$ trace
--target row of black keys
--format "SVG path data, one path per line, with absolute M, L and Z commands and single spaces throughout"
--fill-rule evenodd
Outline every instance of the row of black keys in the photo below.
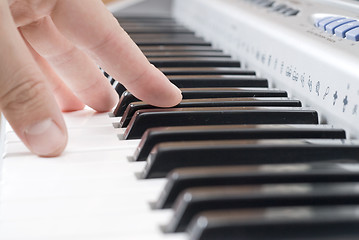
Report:
M 145 170 L 138 174 L 140 178 L 168 177 L 168 181 L 158 201 L 152 204 L 155 209 L 174 208 L 174 217 L 163 231 L 170 232 L 188 231 L 192 240 L 207 239 L 359 239 L 359 217 L 357 213 L 359 200 L 358 184 L 359 176 L 357 161 L 359 157 L 359 144 L 345 139 L 344 130 L 318 124 L 318 117 L 315 111 L 302 109 L 300 101 L 288 99 L 285 91 L 269 89 L 267 79 L 257 78 L 254 72 L 241 69 L 238 61 L 231 60 L 218 50 L 213 49 L 210 44 L 196 37 L 193 32 L 167 18 L 126 17 L 119 20 L 154 65 L 162 70 L 174 84 L 182 88 L 184 99 L 176 108 L 159 109 L 139 101 L 121 85 L 117 84 L 116 89 L 121 96 L 120 102 L 113 115 L 123 117 L 116 127 L 127 127 L 124 139 L 142 138 L 132 161 L 148 161 Z

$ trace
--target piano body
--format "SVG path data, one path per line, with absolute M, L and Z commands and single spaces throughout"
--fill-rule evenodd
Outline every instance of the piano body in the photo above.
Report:
M 172 81 L 183 85 L 185 100 L 178 110 L 154 109 L 142 103 L 132 104 L 133 110 L 127 129 L 118 127 L 123 114 L 119 110 L 126 98 L 137 101 L 111 77 L 106 75 L 119 93 L 125 91 L 114 114 L 98 114 L 89 109 L 64 114 L 69 131 L 69 145 L 60 157 L 48 159 L 36 157 L 29 152 L 3 120 L 1 133 L 3 157 L 1 161 L 0 240 L 41 239 L 91 240 L 134 239 L 164 240 L 234 239 L 358 239 L 359 207 L 359 164 L 358 122 L 359 86 L 359 2 L 354 0 L 178 0 L 172 1 L 150 0 L 145 1 L 125 1 L 112 5 L 110 9 L 152 62 L 166 73 Z M 143 133 L 141 122 L 147 127 L 161 127 L 145 134 L 141 141 L 137 135 Z M 152 146 L 142 161 L 135 161 L 144 151 L 144 144 Z M 222 94 L 213 100 L 210 86 Z M 202 125 L 212 126 L 175 127 L 162 129 L 161 126 Z M 262 79 L 268 80 L 269 89 L 259 85 Z M 161 143 L 153 148 L 149 137 Z M 183 139 L 179 140 L 167 133 L 173 133 Z M 213 84 L 204 88 L 201 81 Z M 248 79 L 256 83 L 248 88 Z M 229 119 L 224 123 L 215 122 L 225 118 Z M 282 91 L 288 91 L 288 97 L 282 96 Z M 266 98 L 269 93 L 280 95 Z M 220 79 L 226 86 L 217 85 Z

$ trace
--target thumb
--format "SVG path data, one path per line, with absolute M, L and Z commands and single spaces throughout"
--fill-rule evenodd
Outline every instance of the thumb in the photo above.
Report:
M 23 74 L 28 76 L 11 87 L 0 88 L 0 102 L 1 110 L 12 127 L 18 136 L 31 151 L 37 155 L 49 157 L 59 155 L 65 148 L 67 141 L 67 134 L 65 125 L 60 112 L 53 98 L 49 93 L 47 85 L 37 77 L 29 77 L 34 75 L 28 71 L 23 70 Z M 22 74 L 17 75 L 21 76 Z
M 2 13 L 0 24 L 0 32 L 7 33 L 0 38 L 0 76 L 0 109 L 18 136 L 31 151 L 36 154 L 42 156 L 55 156 L 60 154 L 66 146 L 67 140 L 67 134 L 65 124 L 60 111 L 45 81 L 45 78 L 35 62 L 17 30 L 7 6 L 2 6 Z

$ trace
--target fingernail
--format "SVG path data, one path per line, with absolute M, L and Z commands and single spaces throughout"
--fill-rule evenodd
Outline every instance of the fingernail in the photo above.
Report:
M 52 119 L 48 119 L 34 124 L 25 130 L 25 136 L 31 150 L 31 151 L 40 156 L 55 156 L 60 154 L 66 143 L 66 137 L 59 127 L 55 123 Z

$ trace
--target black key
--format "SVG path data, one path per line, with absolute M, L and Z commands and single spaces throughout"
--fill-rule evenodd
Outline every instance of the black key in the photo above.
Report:
M 189 29 L 183 26 L 177 25 L 177 24 L 165 26 L 163 25 L 158 25 L 154 24 L 150 26 L 149 25 L 147 26 L 140 25 L 129 27 L 126 28 L 125 31 L 131 33 L 132 31 L 134 32 L 138 31 L 140 32 L 143 30 L 147 31 L 148 30 L 155 30 L 152 34 L 155 33 L 157 33 L 156 30 L 165 30 L 162 32 L 160 31 L 160 33 L 167 33 L 166 31 L 169 30 L 183 30 L 190 31 Z
M 180 46 L 184 45 L 201 46 L 211 46 L 211 43 L 205 41 L 201 39 L 156 39 L 152 40 L 137 40 L 136 43 L 139 46 L 155 46 L 159 45 L 164 46 Z
M 291 100 L 280 98 L 223 98 L 219 99 L 215 98 L 209 99 L 194 99 L 182 100 L 178 105 L 172 108 L 176 108 L 211 107 L 301 107 L 301 102 L 298 100 Z M 146 109 L 153 109 L 158 108 L 151 105 L 147 104 L 143 102 L 131 102 L 128 106 L 120 121 L 119 126 L 122 127 L 127 127 L 129 123 L 134 115 L 136 111 Z
M 249 88 L 186 88 L 182 89 L 181 88 L 183 99 L 192 99 L 215 98 L 229 98 L 250 97 L 287 97 L 287 92 L 281 90 L 273 89 L 261 89 L 257 88 L 253 89 Z M 126 109 L 128 105 L 132 102 L 141 101 L 138 99 L 128 91 L 125 91 L 121 96 L 119 103 L 116 108 L 114 112 L 114 116 L 122 116 Z
M 107 78 L 109 78 L 109 76 L 110 76 L 107 72 L 103 71 L 104 76 Z
M 213 47 L 207 46 L 140 46 L 141 51 L 145 53 L 149 51 L 165 51 L 163 52 L 170 51 L 205 51 L 222 52 L 222 50 L 218 49 L 214 49 Z
M 110 83 L 112 85 L 114 85 L 116 81 L 115 79 L 111 78 Z
M 155 66 L 160 68 L 163 67 L 241 67 L 240 61 L 236 60 L 229 59 L 223 58 L 188 58 L 182 57 L 184 58 L 149 58 L 148 60 Z
M 151 51 L 153 52 L 149 52 L 145 53 L 146 57 L 151 58 L 164 58 L 169 57 L 167 58 L 174 57 L 197 57 L 195 58 L 202 57 L 207 57 L 205 58 L 212 57 L 216 57 L 231 58 L 231 56 L 229 55 L 223 54 L 222 52 L 204 51 L 191 51 L 193 52 L 187 51 L 182 51 L 184 52 L 178 51 L 170 51 L 166 52 L 158 51 Z
M 337 164 L 319 163 L 313 163 L 311 164 L 294 164 L 280 165 L 276 164 L 270 165 L 241 166 L 221 167 L 212 167 L 190 168 L 176 169 L 167 176 L 168 181 L 158 200 L 153 206 L 158 209 L 171 207 L 181 192 L 189 188 L 195 187 L 218 186 L 226 186 L 260 184 L 302 183 L 316 183 L 355 182 L 359 182 L 359 171 L 350 171 Z M 354 166 L 359 167 L 359 163 Z
M 186 28 L 180 27 L 175 28 L 173 27 L 151 27 L 153 28 L 150 27 L 146 28 L 127 28 L 126 31 L 129 35 L 134 34 L 143 34 L 150 33 L 148 34 L 159 33 L 179 33 L 184 34 L 182 33 L 194 34 L 194 32 Z
M 121 16 L 117 17 L 116 15 L 116 19 L 121 22 L 119 23 L 122 24 L 140 24 L 144 23 L 149 24 L 171 24 L 178 25 L 179 23 L 173 18 L 168 17 L 164 16 L 154 17 L 156 16 L 124 16 L 126 17 Z
M 204 75 L 189 75 L 185 76 L 168 76 L 169 80 L 179 88 L 188 88 L 221 87 L 251 87 L 255 88 L 256 87 L 264 88 L 268 87 L 268 80 L 264 78 L 254 77 L 256 76 L 246 76 L 224 75 L 210 75 L 212 76 Z
M 157 33 L 152 34 L 149 33 L 145 34 L 131 34 L 131 37 L 134 41 L 147 39 L 202 39 L 203 41 L 203 38 L 197 36 L 191 33 Z
M 124 139 L 140 139 L 145 131 L 150 128 L 164 126 L 162 127 L 177 126 L 214 125 L 252 124 L 318 124 L 318 116 L 316 111 L 310 110 L 304 110 L 300 108 L 271 107 L 214 107 L 212 108 L 181 108 L 159 109 L 147 109 L 137 111 L 130 122 L 124 134 Z
M 149 28 L 156 27 L 175 27 L 179 26 L 184 28 L 184 26 L 172 21 L 168 21 L 148 22 L 144 22 L 134 21 L 132 22 L 120 22 L 121 27 L 126 31 L 127 28 L 132 28 L 136 27 L 137 28 L 142 27 L 140 28 L 151 27 Z
M 133 161 L 145 161 L 154 146 L 160 143 L 169 142 L 191 141 L 212 140 L 229 140 L 252 139 L 285 139 L 294 138 L 313 139 L 317 138 L 340 139 L 345 139 L 346 135 L 344 129 L 337 129 L 324 125 L 283 125 L 277 124 L 275 125 L 230 125 L 208 126 L 196 126 L 174 127 L 161 127 L 148 129 L 144 134 L 132 158 Z
M 237 76 L 233 75 L 191 75 L 183 76 L 175 75 L 173 76 L 168 76 L 169 80 L 179 88 L 198 88 L 221 87 L 250 87 L 257 88 L 255 87 L 263 88 L 268 87 L 268 80 L 263 78 L 258 78 L 254 76 L 245 76 L 241 75 Z M 122 84 L 116 86 L 117 93 L 121 96 L 126 89 Z
M 161 45 L 174 46 L 181 46 L 180 42 L 184 43 L 182 45 L 186 43 L 190 44 L 192 42 L 195 44 L 201 43 L 205 43 L 207 42 L 203 39 L 189 34 L 180 34 L 184 36 L 180 37 L 174 36 L 168 35 L 168 36 L 161 34 L 156 34 L 152 35 L 148 34 L 146 34 L 150 36 L 146 37 L 141 37 L 144 35 L 143 34 L 137 34 L 137 36 L 136 37 L 132 37 L 132 40 L 136 42 L 136 44 L 138 44 L 144 46 L 146 43 L 151 46 L 151 43 L 161 42 L 165 43 Z M 163 54 L 163 51 L 159 51 L 162 52 Z
M 160 69 L 164 74 L 168 76 L 171 75 L 251 75 L 255 76 L 255 71 L 247 70 L 245 70 L 241 68 L 237 68 L 213 67 L 207 67 L 209 68 L 203 67 L 196 67 L 198 68 L 192 67 L 194 68 L 188 67 L 190 68 L 160 68 Z
M 126 87 L 120 83 L 118 83 L 115 88 L 115 89 L 119 96 L 122 96 L 124 93 L 125 92 L 127 91 Z
M 268 208 L 245 210 L 235 210 L 213 211 L 203 212 L 193 220 L 188 229 L 190 240 L 216 240 L 220 239 L 233 240 L 243 239 L 262 240 L 297 240 L 301 239 L 312 240 L 317 240 L 321 239 L 330 240 L 354 240 L 359 239 L 359 223 L 358 206 L 337 206 L 315 207 L 286 207 Z
M 189 167 L 214 166 L 229 166 L 246 165 L 269 164 L 305 163 L 323 161 L 331 161 L 337 159 L 359 159 L 359 144 L 350 142 L 343 140 L 299 140 L 287 139 L 285 140 L 244 140 L 210 141 L 167 142 L 156 145 L 147 160 L 147 165 L 141 176 L 143 178 L 153 178 L 164 177 L 171 171 L 176 168 Z
M 144 16 L 140 15 L 136 16 L 132 15 L 125 16 L 122 14 L 119 16 L 115 14 L 116 19 L 121 23 L 132 22 L 168 22 L 172 22 L 176 23 L 176 20 L 171 17 L 161 16 Z
M 271 184 L 231 187 L 212 187 L 194 188 L 186 190 L 176 202 L 175 211 L 174 215 L 170 222 L 165 229 L 166 232 L 178 232 L 185 231 L 191 219 L 201 212 L 214 210 L 239 209 L 274 207 L 308 206 L 355 205 L 359 204 L 359 184 L 355 183 L 343 183 L 335 184 L 319 183 L 317 184 Z

